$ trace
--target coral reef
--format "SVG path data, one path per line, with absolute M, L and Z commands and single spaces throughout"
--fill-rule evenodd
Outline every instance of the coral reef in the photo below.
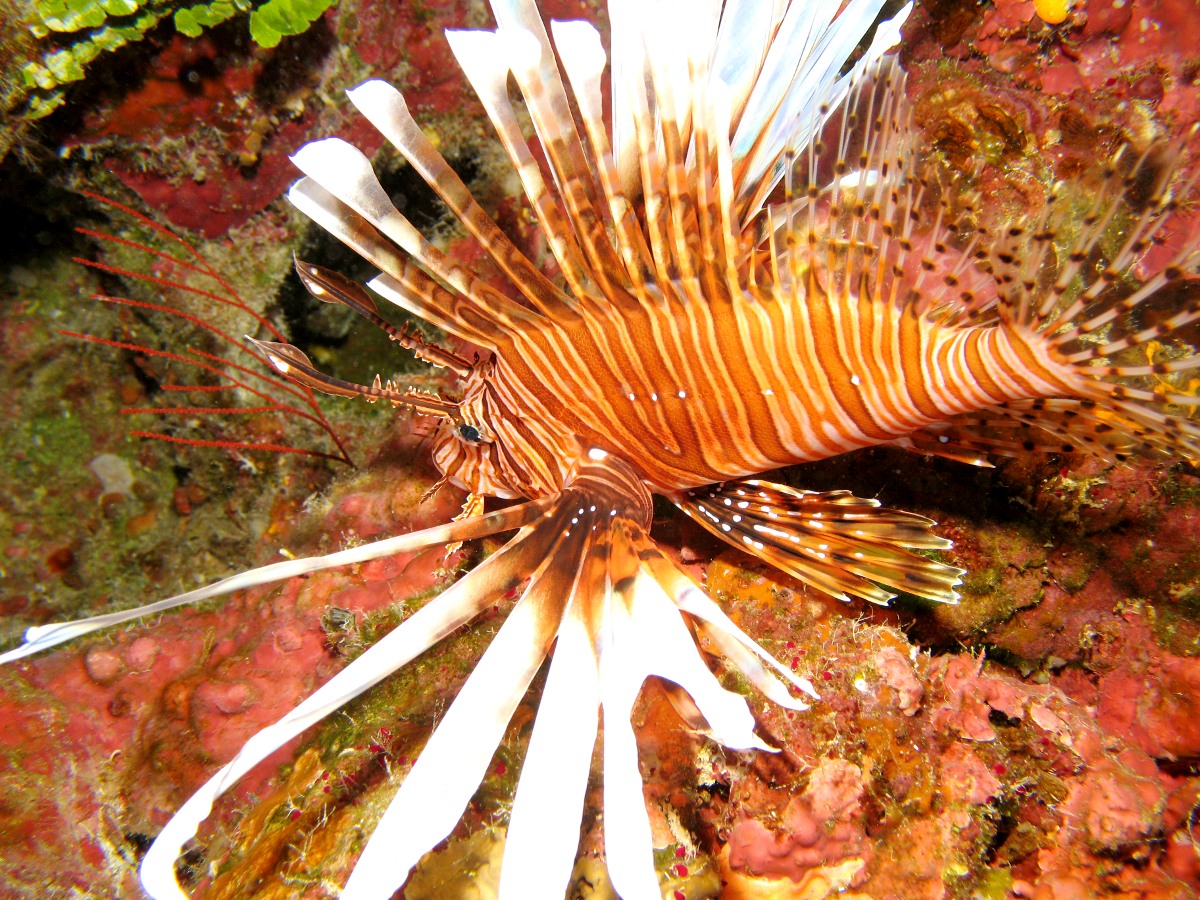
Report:
M 984 471 L 878 449 L 792 474 L 806 489 L 843 488 L 936 518 L 968 575 L 958 607 L 903 601 L 888 610 L 845 606 L 713 544 L 686 524 L 665 519 L 656 526 L 741 626 L 817 685 L 823 700 L 804 714 L 758 702 L 759 731 L 778 753 L 724 753 L 682 724 L 665 685 L 648 687 L 634 714 L 664 896 L 676 898 L 1188 898 L 1200 891 L 1196 819 L 1200 801 L 1200 477 L 1181 463 L 1108 464 L 1034 455 Z M 74 298 L 110 288 L 112 277 L 70 265 L 68 237 L 46 224 L 49 246 L 6 261 L 0 317 L 1 394 L 0 607 L 10 628 L 135 602 L 287 553 L 319 552 L 448 518 L 462 499 L 445 490 L 419 503 L 434 476 L 405 416 L 351 404 L 325 405 L 364 468 L 335 477 L 320 461 L 233 456 L 129 440 L 118 407 L 146 404 L 146 376 L 130 358 L 61 341 L 57 328 L 107 334 L 145 323 Z M 258 727 L 278 716 L 410 612 L 487 545 L 368 564 L 185 610 L 0 670 L 0 893 L 12 897 L 137 895 L 135 865 L 167 815 Z M 476 4 L 343 3 L 271 54 L 216 29 L 198 40 L 154 37 L 139 77 L 51 129 L 60 185 L 113 175 L 164 220 L 199 233 L 207 254 L 262 305 L 274 295 L 303 232 L 276 199 L 294 175 L 285 156 L 311 135 L 337 133 L 374 149 L 380 143 L 332 97 L 368 74 L 395 79 L 474 186 L 496 179 L 478 108 L 449 60 L 440 30 L 478 20 Z M 946 171 L 977 161 L 968 186 L 987 195 L 994 220 L 1040 209 L 1055 179 L 1086 185 L 1087 169 L 1121 145 L 1178 139 L 1200 114 L 1195 9 L 1191 0 L 1076 3 L 1057 25 L 1033 0 L 975 3 L 929 0 L 906 28 L 905 59 L 918 118 Z M 329 897 L 344 879 L 370 828 L 504 613 L 502 608 L 452 638 L 268 761 L 225 800 L 185 863 L 191 892 L 200 897 Z M 422 864 L 404 891 L 409 898 L 489 896 L 537 692 L 536 682 L 455 834 Z M 573 895 L 610 897 L 595 818 L 585 821 Z M 508 185 L 482 193 L 506 228 L 538 252 Z M 561 0 L 547 14 L 595 17 L 594 4 Z M 397 168 L 396 190 L 438 217 Z M 1200 218 L 1188 213 L 1168 240 L 1179 240 Z M 357 364 L 353 335 L 338 366 Z

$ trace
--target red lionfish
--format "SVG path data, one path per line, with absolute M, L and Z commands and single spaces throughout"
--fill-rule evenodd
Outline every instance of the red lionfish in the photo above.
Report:
M 501 138 L 562 274 L 552 281 L 514 247 L 422 133 L 395 88 L 372 80 L 348 96 L 435 190 L 508 279 L 503 293 L 431 245 L 392 205 L 363 154 L 336 138 L 305 145 L 294 159 L 306 176 L 289 193 L 294 204 L 381 270 L 369 287 L 403 309 L 488 352 L 473 362 L 387 326 L 365 289 L 317 265 L 297 263 L 302 280 L 319 299 L 346 304 L 460 379 L 460 399 L 352 384 L 319 373 L 296 347 L 256 341 L 278 373 L 322 392 L 394 401 L 441 417 L 434 458 L 447 480 L 471 492 L 464 514 L 449 524 L 320 557 L 272 564 L 139 609 L 32 629 L 8 661 L 106 625 L 248 587 L 381 556 L 516 531 L 502 548 L 382 639 L 281 720 L 259 733 L 173 816 L 143 860 L 142 883 L 154 898 L 181 897 L 173 862 L 224 791 L 276 748 L 399 668 L 514 589 L 520 598 L 433 734 L 367 844 L 342 896 L 389 897 L 423 854 L 448 835 L 481 780 L 517 704 L 555 646 L 510 819 L 500 878 L 501 897 L 560 897 L 568 884 L 602 710 L 606 857 L 613 886 L 626 899 L 659 897 L 630 712 L 647 676 L 665 679 L 685 720 L 729 748 L 767 750 L 744 698 L 724 689 L 700 658 L 700 639 L 772 701 L 799 711 L 817 692 L 748 637 L 649 537 L 653 494 L 664 495 L 710 532 L 832 596 L 884 603 L 898 592 L 953 603 L 962 570 L 919 553 L 949 548 L 927 519 L 839 491 L 816 493 L 760 480 L 759 473 L 883 443 L 986 465 L 985 453 L 1080 450 L 1116 460 L 1136 451 L 1200 456 L 1200 427 L 1163 410 L 1196 398 L 1127 382 L 1200 367 L 1200 354 L 1141 364 L 1120 361 L 1200 318 L 1196 305 L 1138 326 L 1144 302 L 1197 272 L 1200 252 L 1193 242 L 1139 285 L 1126 276 L 1148 247 L 1161 240 L 1182 148 L 1105 170 L 1105 185 L 1061 254 L 1054 207 L 995 236 L 954 226 L 952 208 L 920 174 L 902 72 L 888 56 L 910 7 L 881 25 L 853 63 L 884 3 L 718 0 L 687 4 L 611 0 L 611 60 L 588 22 L 543 22 L 532 0 L 492 0 L 498 30 L 448 32 L 447 38 Z M 548 164 L 539 165 L 521 131 L 507 85 L 513 76 Z M 1096 265 L 1099 242 L 1151 182 L 1108 261 Z M 611 118 L 604 122 L 601 78 L 611 65 Z M 484 513 L 484 496 L 524 501 Z

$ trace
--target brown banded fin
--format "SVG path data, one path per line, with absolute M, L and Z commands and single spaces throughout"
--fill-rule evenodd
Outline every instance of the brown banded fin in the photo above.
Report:
M 715 535 L 808 584 L 844 601 L 856 597 L 884 605 L 899 591 L 939 602 L 956 602 L 962 569 L 940 563 L 909 551 L 946 550 L 953 545 L 932 533 L 933 522 L 925 517 L 879 506 L 878 501 L 856 497 L 844 491 L 814 493 L 751 478 L 678 494 L 673 500 L 688 516 Z
M 537 312 L 563 323 L 575 321 L 574 300 L 556 286 L 530 262 L 477 203 L 466 186 L 438 152 L 430 140 L 413 120 L 401 94 L 391 84 L 373 79 L 347 92 L 347 96 L 359 110 L 400 152 L 446 204 Z M 384 233 L 397 240 L 390 229 L 402 219 L 388 201 L 389 210 L 377 224 Z M 322 173 L 330 182 L 340 180 L 352 186 L 359 173 L 339 179 L 335 171 Z M 307 145 L 293 159 L 303 169 L 299 159 L 308 148 L 331 143 L 333 139 Z M 412 228 L 404 219 L 403 228 Z
M 420 334 L 411 331 L 408 324 L 398 328 L 379 316 L 377 306 L 367 291 L 361 286 L 332 269 L 302 261 L 296 258 L 293 263 L 298 276 L 308 292 L 321 301 L 346 305 L 384 331 L 392 341 L 411 351 L 420 359 L 433 365 L 450 369 L 462 378 L 471 371 L 471 363 L 457 354 L 428 344 Z
M 288 194 L 291 203 L 382 272 L 370 285 L 377 293 L 417 316 L 467 340 L 491 348 L 507 343 L 507 333 L 537 318 L 536 314 L 483 282 L 473 271 L 459 264 L 429 242 L 392 204 L 361 152 L 339 140 L 331 138 L 307 144 L 292 158 L 299 168 L 315 174 L 294 184 Z
M 447 30 L 446 38 L 456 58 L 483 105 L 501 140 L 516 172 L 549 246 L 574 296 L 584 296 L 585 286 L 589 280 L 580 248 L 560 206 L 548 187 L 538 164 L 530 149 L 509 96 L 508 85 L 510 65 L 506 55 L 506 43 L 497 32 Z
M 378 308 L 374 301 L 363 287 L 335 270 L 303 261 L 294 256 L 293 261 L 295 270 L 302 283 L 311 295 L 322 302 L 343 304 L 368 318 L 378 317 Z
M 427 394 L 411 390 L 403 393 L 390 380 L 384 385 L 378 375 L 370 387 L 329 376 L 319 371 L 304 352 L 287 343 L 256 340 L 247 336 L 248 340 L 258 349 L 277 372 L 291 382 L 325 394 L 354 398 L 362 397 L 368 401 L 386 400 L 395 405 L 407 405 L 427 414 L 453 418 L 458 413 L 458 404 Z

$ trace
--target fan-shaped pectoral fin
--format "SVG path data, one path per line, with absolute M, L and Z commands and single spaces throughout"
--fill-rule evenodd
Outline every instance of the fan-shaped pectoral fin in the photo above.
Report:
M 682 493 L 673 499 L 687 515 L 716 536 L 820 590 L 845 601 L 855 597 L 885 605 L 898 591 L 941 602 L 955 602 L 963 570 L 912 551 L 948 550 L 952 543 L 933 534 L 931 528 L 935 523 L 925 517 L 880 506 L 878 501 L 856 497 L 844 491 L 813 493 L 752 478 Z
M 493 534 L 507 527 L 518 529 L 503 547 L 378 642 L 278 722 L 257 733 L 169 822 L 144 859 L 141 881 L 153 898 L 182 897 L 173 872 L 175 859 L 211 811 L 214 800 L 273 751 L 385 677 L 524 583 L 520 598 L 440 722 L 366 844 L 342 897 L 385 898 L 400 886 L 421 856 L 449 834 L 483 777 L 517 707 L 552 648 L 556 647 L 517 791 L 502 864 L 501 897 L 561 896 L 568 886 L 596 737 L 603 710 L 606 842 L 612 882 L 628 900 L 659 900 L 631 711 L 643 684 L 651 674 L 670 682 L 687 695 L 693 718 L 710 736 L 731 749 L 771 749 L 754 734 L 754 719 L 743 697 L 726 690 L 707 667 L 695 639 L 697 630 L 754 684 L 785 705 L 804 708 L 762 664 L 767 663 L 807 694 L 812 686 L 792 676 L 738 628 L 660 553 L 649 536 L 652 502 L 638 473 L 619 459 L 590 454 L 559 494 L 401 538 L 404 547 Z M 265 583 L 300 571 L 292 564 L 252 572 L 248 583 Z M 350 560 L 345 553 L 309 562 L 307 571 Z M 202 596 L 214 596 L 245 584 L 231 582 L 211 586 Z

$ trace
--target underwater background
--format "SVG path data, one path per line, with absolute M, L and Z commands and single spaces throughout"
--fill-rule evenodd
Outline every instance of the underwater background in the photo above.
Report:
M 264 380 L 239 337 L 266 334 L 261 314 L 331 373 L 363 382 L 375 375 L 437 390 L 438 377 L 367 328 L 308 298 L 291 270 L 292 253 L 357 277 L 367 272 L 280 199 L 297 174 L 286 157 L 307 140 L 336 133 L 372 153 L 383 141 L 341 96 L 368 76 L 395 82 L 443 153 L 509 235 L 535 259 L 546 256 L 518 185 L 441 35 L 444 28 L 487 26 L 486 3 L 353 1 L 188 6 L 132 0 L 9 2 L 0 19 L 0 193 L 10 225 L 0 255 L 0 614 L 7 648 L 27 626 L 146 602 L 283 556 L 321 553 L 449 519 L 463 500 L 448 490 L 420 502 L 437 477 L 410 413 L 331 397 L 314 404 Z M 762 737 L 782 753 L 733 754 L 686 730 L 662 691 L 648 686 L 634 718 L 666 898 L 1186 898 L 1200 891 L 1200 477 L 1183 461 L 1119 465 L 1036 453 L 988 470 L 879 448 L 804 467 L 804 488 L 846 490 L 934 518 L 967 575 L 956 607 L 901 598 L 888 609 L 838 603 L 714 541 L 664 509 L 656 528 L 738 624 L 819 688 L 823 701 L 797 714 L 750 694 Z M 139 856 L 172 812 L 254 733 L 286 711 L 490 548 L 486 545 L 387 559 L 248 592 L 69 644 L 0 671 L 0 898 L 136 897 Z M 1195 0 L 1080 0 L 1070 9 L 1043 1 L 919 2 L 899 49 L 918 123 L 935 164 L 960 172 L 987 198 L 985 226 L 1039 211 L 1060 179 L 1068 202 L 1085 202 L 1089 173 L 1121 147 L 1178 139 L 1200 116 L 1200 4 Z M 498 607 L 260 766 L 221 803 L 180 875 L 194 897 L 333 897 L 404 773 L 507 610 Z M 408 881 L 406 898 L 493 897 L 505 823 L 537 697 L 534 686 L 460 826 Z M 451 254 L 486 265 L 419 178 L 387 148 L 376 162 L 398 207 Z M 587 817 L 572 896 L 610 898 L 595 815 Z M 546 0 L 545 16 L 606 22 L 602 3 Z M 1194 198 L 1186 198 L 1171 239 L 1182 242 L 1200 228 Z M 1171 389 L 1200 390 L 1183 372 Z

